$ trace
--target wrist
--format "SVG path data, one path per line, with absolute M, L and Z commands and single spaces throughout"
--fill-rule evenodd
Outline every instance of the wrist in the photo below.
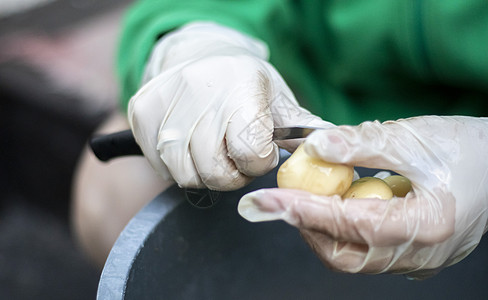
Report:
M 253 56 L 259 59 L 268 60 L 268 49 L 266 44 L 259 40 L 244 34 L 238 31 L 215 23 L 207 22 L 192 22 L 164 36 L 157 42 L 152 51 L 144 72 L 143 83 L 147 82 L 151 79 L 158 75 L 163 71 L 180 64 L 210 56 L 220 55 L 224 56 L 235 55 L 244 55 Z

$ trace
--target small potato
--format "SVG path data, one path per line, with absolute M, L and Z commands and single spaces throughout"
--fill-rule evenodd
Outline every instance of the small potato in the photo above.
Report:
M 391 189 L 394 195 L 394 196 L 401 197 L 405 197 L 408 192 L 413 188 L 409 179 L 403 176 L 399 175 L 393 175 L 383 179 L 388 185 Z
M 336 195 L 342 195 L 351 185 L 354 173 L 354 167 L 341 164 L 328 163 L 322 160 L 309 156 L 301 145 L 296 150 L 283 164 L 278 171 L 277 178 L 278 187 L 283 188 L 298 189 L 307 191 L 315 194 L 327 196 Z
M 378 198 L 386 200 L 393 198 L 393 193 L 389 186 L 381 179 L 373 177 L 363 177 L 353 182 L 350 187 L 342 197 L 345 198 Z

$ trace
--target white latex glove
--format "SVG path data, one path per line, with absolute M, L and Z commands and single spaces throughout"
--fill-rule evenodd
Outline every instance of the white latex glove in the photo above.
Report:
M 248 183 L 252 177 L 264 174 L 277 165 L 279 158 L 278 146 L 272 140 L 273 127 L 290 125 L 307 125 L 321 127 L 332 126 L 299 106 L 294 96 L 278 72 L 266 61 L 268 53 L 264 43 L 233 30 L 211 23 L 194 23 L 166 35 L 158 42 L 147 65 L 144 82 L 147 82 L 131 100 L 128 109 L 129 121 L 137 142 L 156 171 L 167 179 L 173 178 L 181 187 L 206 188 L 217 190 L 231 190 L 239 188 Z M 287 145 L 292 148 L 297 145 Z
M 305 148 L 308 154 L 328 161 L 365 167 L 392 170 L 410 179 L 414 189 L 403 198 L 394 198 L 390 200 L 370 199 L 342 199 L 338 196 L 322 197 L 301 191 L 281 189 L 260 190 L 246 195 L 239 202 L 239 212 L 250 221 L 283 220 L 300 229 L 301 234 L 326 265 L 341 271 L 356 273 L 406 273 L 413 278 L 425 278 L 461 260 L 474 249 L 487 229 L 488 209 L 488 118 L 426 116 L 382 123 L 367 122 L 356 127 L 342 126 L 313 133 L 306 141 Z

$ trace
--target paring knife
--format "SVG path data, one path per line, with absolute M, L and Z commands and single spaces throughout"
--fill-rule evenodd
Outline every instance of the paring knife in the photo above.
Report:
M 136 142 L 132 132 L 130 129 L 110 134 L 102 135 L 96 135 L 91 138 L 89 143 L 92 150 L 95 155 L 99 160 L 104 162 L 117 157 L 132 155 L 143 155 L 142 150 Z M 304 138 L 317 129 L 321 129 L 316 127 L 298 126 L 292 127 L 282 127 L 274 128 L 273 136 L 273 140 L 283 140 Z
M 97 158 L 101 161 L 105 162 L 118 157 L 132 155 L 143 155 L 142 150 L 136 142 L 131 129 L 104 135 L 96 135 L 91 138 L 89 142 L 90 147 Z M 208 208 L 216 204 L 221 197 L 221 192 L 205 189 L 185 189 L 185 193 L 187 201 L 197 208 Z M 296 126 L 292 127 L 284 127 L 274 128 L 273 136 L 273 140 L 283 140 L 304 138 L 314 131 L 321 128 L 302 126 Z

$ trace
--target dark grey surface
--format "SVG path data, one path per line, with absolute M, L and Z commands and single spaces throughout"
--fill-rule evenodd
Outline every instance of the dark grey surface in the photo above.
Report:
M 54 91 L 52 86 L 42 73 L 26 64 L 19 62 L 0 63 L 0 138 L 2 142 L 0 149 L 0 193 L 2 202 L 9 202 L 18 195 L 23 199 L 42 209 L 46 209 L 67 221 L 69 211 L 72 175 L 83 147 L 91 133 L 107 114 L 106 110 L 94 115 L 88 115 L 84 113 L 83 102 L 77 95 L 66 92 Z
M 99 274 L 83 257 L 72 240 L 66 223 L 51 212 L 44 210 L 24 199 L 17 197 L 4 206 L 0 212 L 0 299 L 78 299 L 82 300 L 95 298 Z
M 43 77 L 25 65 L 14 63 L 0 64 L 0 138 L 2 142 L 0 149 L 0 299 L 94 299 L 100 273 L 83 256 L 73 240 L 69 226 L 70 191 L 73 171 L 82 146 L 92 130 L 101 119 L 101 115 L 87 119 L 78 108 L 79 100 L 72 94 L 53 94 Z M 71 106 L 56 106 L 52 103 L 60 99 L 73 101 Z
M 488 245 L 486 237 L 480 245 L 468 258 L 454 266 L 447 268 L 435 277 L 422 281 L 410 281 L 400 275 L 355 275 L 335 273 L 325 268 L 301 239 L 297 230 L 282 222 L 248 223 L 239 216 L 236 211 L 237 201 L 243 193 L 262 187 L 275 186 L 275 173 L 270 173 L 242 190 L 224 194 L 223 200 L 213 208 L 206 210 L 195 209 L 183 200 L 183 193 L 175 187 L 157 197 L 134 218 L 116 243 L 104 269 L 98 291 L 98 299 L 488 299 Z

